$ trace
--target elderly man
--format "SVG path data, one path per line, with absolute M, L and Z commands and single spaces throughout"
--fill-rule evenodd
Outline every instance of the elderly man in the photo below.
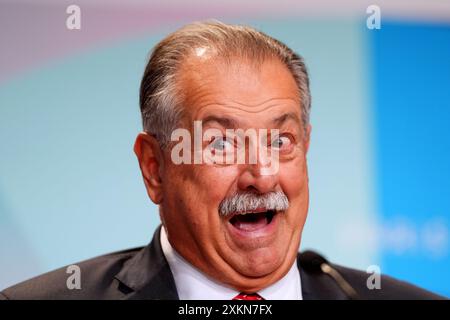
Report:
M 229 25 L 218 22 L 207 22 L 188 25 L 165 38 L 154 49 L 145 71 L 141 85 L 140 102 L 144 131 L 137 136 L 134 149 L 137 156 L 148 196 L 158 206 L 162 224 L 147 247 L 115 253 L 79 263 L 82 278 L 80 289 L 68 289 L 66 268 L 60 269 L 7 289 L 2 294 L 3 298 L 12 299 L 34 298 L 41 299 L 234 299 L 253 300 L 270 299 L 425 298 L 439 298 L 431 293 L 388 277 L 381 277 L 381 290 L 367 288 L 367 274 L 327 263 L 324 259 L 311 253 L 300 257 L 298 251 L 309 202 L 307 158 L 311 129 L 309 119 L 311 104 L 308 75 L 302 58 L 281 42 L 249 27 Z

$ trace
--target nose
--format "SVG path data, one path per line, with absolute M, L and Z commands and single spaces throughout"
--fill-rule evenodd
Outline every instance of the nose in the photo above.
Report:
M 278 183 L 278 173 L 270 174 L 263 174 L 264 167 L 260 163 L 252 165 L 246 165 L 243 167 L 239 177 L 238 184 L 238 189 L 245 191 L 254 191 L 262 194 L 270 192 L 275 190 Z

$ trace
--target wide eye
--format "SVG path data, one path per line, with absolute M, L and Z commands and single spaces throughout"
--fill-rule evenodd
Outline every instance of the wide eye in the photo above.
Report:
M 215 137 L 213 141 L 209 144 L 209 147 L 213 150 L 217 152 L 227 152 L 232 150 L 233 146 L 233 145 L 232 141 L 227 140 L 226 137 Z
M 283 136 L 278 136 L 274 139 L 273 139 L 271 143 L 271 147 L 274 148 L 282 150 L 286 150 L 290 148 L 292 144 L 292 143 L 291 139 L 287 136 L 285 136 L 281 135 Z

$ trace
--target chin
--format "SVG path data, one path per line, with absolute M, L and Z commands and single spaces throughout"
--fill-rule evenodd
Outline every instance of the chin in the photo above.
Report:
M 262 249 L 257 249 L 252 252 L 246 252 L 243 256 L 238 258 L 239 264 L 238 270 L 243 274 L 248 277 L 262 277 L 267 276 L 279 270 L 283 263 L 284 257 L 278 249 L 272 248 L 260 248 Z

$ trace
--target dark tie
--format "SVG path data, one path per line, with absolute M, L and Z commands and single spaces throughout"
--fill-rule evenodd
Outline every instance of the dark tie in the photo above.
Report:
M 231 300 L 265 300 L 265 299 L 261 297 L 258 293 L 252 293 L 248 294 L 244 293 L 240 293 Z

